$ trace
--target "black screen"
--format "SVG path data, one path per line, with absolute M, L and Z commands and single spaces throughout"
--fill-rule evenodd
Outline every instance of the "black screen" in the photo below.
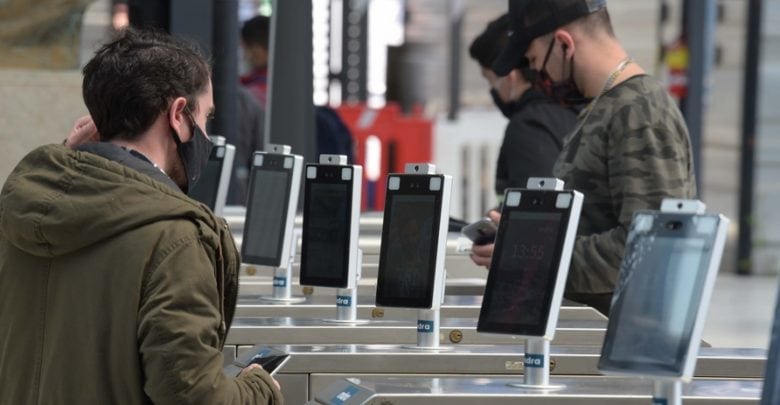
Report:
M 611 310 L 609 323 L 599 367 L 608 370 L 618 370 L 652 375 L 681 376 L 704 289 L 717 223 L 717 217 L 692 217 L 678 216 L 674 221 L 682 225 L 676 231 L 660 226 L 668 220 L 657 217 L 651 230 L 637 231 L 634 224 L 629 235 Z M 654 218 L 651 214 L 645 218 Z
M 508 218 L 502 218 L 501 235 L 497 240 L 486 287 L 478 329 L 485 332 L 506 333 L 530 336 L 543 336 L 545 331 L 551 304 L 552 295 L 558 273 L 561 248 L 565 234 L 565 227 L 563 222 L 564 212 L 536 212 L 519 209 L 507 208 L 503 214 Z
M 384 221 L 376 300 L 378 305 L 418 308 L 431 308 L 435 267 L 434 260 L 439 219 L 437 215 L 437 194 L 412 195 L 406 194 L 394 194 L 389 191 L 389 203 L 386 207 Z
M 767 358 L 761 405 L 772 405 L 780 403 L 780 373 L 778 369 L 780 365 L 780 297 L 779 295 L 775 310 L 774 325 L 772 331 L 769 353 Z
M 224 151 L 221 158 L 217 157 L 219 148 L 224 148 L 224 146 L 217 146 L 212 149 L 211 154 L 200 178 L 189 191 L 188 195 L 192 198 L 205 204 L 214 211 L 215 208 L 224 159 Z
M 242 248 L 243 261 L 247 263 L 272 266 L 279 266 L 284 235 L 290 189 L 289 185 L 291 173 L 287 171 L 271 170 L 256 166 L 253 169 L 249 195 L 249 204 L 247 211 Z
M 351 185 L 349 181 L 328 182 L 324 183 L 317 180 L 311 180 L 307 179 L 302 248 L 301 284 L 331 287 L 346 287 L 348 283 L 348 264 L 349 244 L 351 193 Z M 337 167 L 339 178 L 341 167 Z M 320 173 L 327 170 L 321 167 Z

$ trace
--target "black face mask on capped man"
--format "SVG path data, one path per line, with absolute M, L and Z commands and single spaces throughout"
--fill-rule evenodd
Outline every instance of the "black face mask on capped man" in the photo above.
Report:
M 177 145 L 178 153 L 184 168 L 187 182 L 183 190 L 186 194 L 195 185 L 200 178 L 203 170 L 207 163 L 213 146 L 213 144 L 207 136 L 194 121 L 191 117 L 190 120 L 193 126 L 193 133 L 190 141 L 183 143 L 176 131 L 173 131 L 173 138 Z
M 514 102 L 506 102 L 502 100 L 497 90 L 491 87 L 490 94 L 492 99 L 495 105 L 501 112 L 506 118 L 510 118 L 514 110 Z
M 538 73 L 537 83 L 539 88 L 552 99 L 561 104 L 569 106 L 576 106 L 588 103 L 590 99 L 584 96 L 578 88 L 574 79 L 574 68 L 573 59 L 569 78 L 558 82 L 553 81 L 551 77 L 546 71 L 546 67 L 556 41 L 553 39 L 548 49 L 541 69 Z M 562 51 L 565 57 L 566 45 L 562 44 Z M 562 67 L 562 71 L 565 64 L 565 58 Z

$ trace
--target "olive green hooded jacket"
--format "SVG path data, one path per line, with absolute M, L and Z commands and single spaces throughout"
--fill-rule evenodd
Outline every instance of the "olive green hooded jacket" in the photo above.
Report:
M 222 373 L 223 357 L 221 351 L 235 306 L 239 257 L 226 224 L 181 191 L 133 168 L 93 153 L 53 145 L 41 147 L 27 155 L 8 178 L 0 195 L 0 404 L 250 404 L 281 403 L 281 395 L 265 371 L 254 369 L 233 380 Z M 154 166 L 137 158 L 136 165 Z

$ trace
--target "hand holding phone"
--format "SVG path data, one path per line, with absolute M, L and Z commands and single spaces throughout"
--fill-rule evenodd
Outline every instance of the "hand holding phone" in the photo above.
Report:
M 232 364 L 225 367 L 225 374 L 237 375 L 244 370 L 249 368 L 253 365 L 258 365 L 264 369 L 269 375 L 273 376 L 290 358 L 289 354 L 267 346 L 257 345 L 251 349 L 245 354 L 234 360 Z
M 471 240 L 476 245 L 486 245 L 494 242 L 497 230 L 497 225 L 488 217 L 486 217 L 466 226 L 462 229 L 462 233 Z

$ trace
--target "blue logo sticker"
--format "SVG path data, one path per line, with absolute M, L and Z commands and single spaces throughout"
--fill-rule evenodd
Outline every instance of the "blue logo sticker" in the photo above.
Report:
M 667 399 L 663 398 L 657 398 L 653 397 L 652 401 L 652 405 L 668 405 L 668 403 Z
M 273 280 L 273 286 L 276 287 L 285 287 L 286 285 L 286 278 L 284 277 L 274 277 Z
M 524 366 L 527 368 L 544 368 L 545 357 L 544 355 L 534 354 L 530 354 L 526 353 L 524 357 Z
M 434 328 L 434 323 L 433 321 L 425 320 L 418 320 L 418 324 L 417 329 L 418 332 L 427 333 L 432 333 Z
M 336 301 L 337 306 L 342 307 L 349 307 L 351 303 L 351 297 L 349 296 L 337 296 Z
M 359 392 L 359 388 L 354 386 L 349 386 L 343 390 L 338 394 L 331 399 L 330 403 L 334 405 L 343 405 L 353 396 Z

